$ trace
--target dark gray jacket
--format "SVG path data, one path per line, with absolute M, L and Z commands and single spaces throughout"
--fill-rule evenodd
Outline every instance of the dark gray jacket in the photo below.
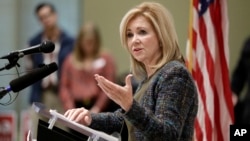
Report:
M 149 86 L 140 103 L 134 100 L 131 109 L 127 113 L 123 113 L 121 109 L 113 113 L 108 113 L 92 114 L 93 119 L 92 123 L 90 127 L 99 130 L 103 131 L 107 133 L 111 133 L 115 131 L 119 132 L 121 130 L 124 119 L 126 119 L 132 123 L 136 128 L 135 133 L 134 131 L 135 136 L 138 141 L 168 141 L 191 141 L 193 136 L 194 128 L 194 120 L 196 116 L 198 107 L 198 98 L 196 88 L 192 78 L 188 71 L 184 65 L 177 61 L 171 61 L 163 66 L 159 71 L 154 79 Z

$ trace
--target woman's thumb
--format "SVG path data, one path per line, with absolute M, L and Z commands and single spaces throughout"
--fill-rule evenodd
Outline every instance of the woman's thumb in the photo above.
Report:
M 126 85 L 126 86 L 130 86 L 131 88 L 132 82 L 131 84 L 131 79 L 133 75 L 132 74 L 128 74 L 126 77 L 125 81 Z

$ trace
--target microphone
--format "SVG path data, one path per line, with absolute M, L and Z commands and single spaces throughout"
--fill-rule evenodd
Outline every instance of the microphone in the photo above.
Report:
M 0 91 L 0 99 L 4 96 L 9 92 L 11 91 L 16 92 L 18 92 L 23 89 L 40 80 L 54 72 L 59 68 L 55 62 L 52 63 L 44 66 L 40 68 L 36 69 L 29 73 L 11 81 L 8 86 L 1 90 Z
M 19 57 L 19 58 L 24 56 L 25 55 L 36 53 L 41 53 L 39 52 L 45 53 L 49 53 L 53 51 L 54 51 L 55 47 L 54 43 L 50 41 L 47 41 L 43 42 L 40 44 L 24 49 L 15 51 L 1 57 L 0 58 L 1 59 L 10 59 L 16 56 Z

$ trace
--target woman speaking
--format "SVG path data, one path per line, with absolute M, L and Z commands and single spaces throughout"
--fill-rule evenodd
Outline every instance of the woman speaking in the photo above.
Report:
M 188 141 L 192 140 L 194 128 L 194 120 L 197 114 L 198 102 L 196 87 L 191 76 L 185 66 L 183 57 L 180 51 L 177 36 L 171 15 L 165 7 L 158 3 L 152 2 L 144 2 L 128 11 L 121 21 L 120 28 L 120 36 L 122 44 L 130 54 L 131 59 L 132 73 L 127 76 L 125 82 L 126 86 L 120 86 L 97 74 L 94 76 L 98 85 L 105 93 L 108 97 L 118 104 L 122 108 L 113 113 L 92 113 L 84 108 L 71 109 L 65 112 L 65 116 L 71 120 L 90 127 L 94 129 L 103 131 L 107 133 L 118 132 L 126 125 L 128 132 L 128 141 L 162 141 L 164 140 L 175 141 L 179 140 L 184 141 Z M 131 76 L 136 76 L 140 83 L 134 97 L 132 93 Z

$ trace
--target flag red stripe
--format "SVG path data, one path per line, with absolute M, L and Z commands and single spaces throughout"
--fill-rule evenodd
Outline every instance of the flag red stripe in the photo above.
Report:
M 192 45 L 194 50 L 196 50 L 197 46 L 196 43 L 197 45 L 197 34 L 195 30 L 193 28 L 192 30 L 192 40 L 193 38 Z
M 199 90 L 201 99 L 203 104 L 205 116 L 205 121 L 206 135 L 207 135 L 206 137 L 208 140 L 209 141 L 213 140 L 211 139 L 212 135 L 212 128 L 211 119 L 209 118 L 209 114 L 207 109 L 206 96 L 205 91 L 203 86 L 204 82 L 204 79 L 201 71 L 198 64 L 197 60 L 195 60 L 196 66 L 196 71 L 193 70 L 193 74 L 194 74 L 193 76 L 196 81 L 197 81 L 198 89 Z
M 194 78 L 196 82 L 197 88 L 199 92 L 199 98 L 201 106 L 198 111 L 197 119 L 195 119 L 195 140 L 202 141 L 202 140 L 213 141 L 223 141 L 229 139 L 229 126 L 234 119 L 233 115 L 233 108 L 230 85 L 229 77 L 228 64 L 228 29 L 227 23 L 228 21 L 226 4 L 227 4 L 226 0 L 213 0 L 209 1 L 197 0 L 191 0 L 192 4 L 191 15 L 190 14 L 191 23 L 190 38 L 189 47 L 193 48 L 186 51 L 190 54 L 188 62 L 192 62 L 189 67 Z M 208 86 L 203 85 L 208 83 Z M 198 13 L 200 12 L 206 12 L 204 13 Z M 209 104 L 213 104 L 212 106 Z
M 193 5 L 194 7 L 198 12 L 197 8 L 198 10 L 199 0 L 193 0 Z
M 217 108 L 220 106 L 218 97 L 218 93 L 216 87 L 214 79 L 215 77 L 214 68 L 215 68 L 211 53 L 210 52 L 207 41 L 207 31 L 205 23 L 203 17 L 200 17 L 199 20 L 199 27 L 200 37 L 201 39 L 205 50 L 206 64 L 208 71 L 210 81 L 209 81 L 212 88 L 212 89 L 214 96 L 214 101 L 215 109 L 214 107 L 215 113 L 214 111 L 215 118 L 214 116 L 215 126 L 216 126 L 218 139 L 222 139 L 221 127 L 220 122 L 216 121 L 219 120 L 220 120 L 220 108 Z
M 200 141 L 203 139 L 203 133 L 201 129 L 200 125 L 197 118 L 195 120 L 195 124 L 196 138 L 197 140 Z
M 207 141 L 212 141 L 212 127 L 211 120 L 209 117 L 209 115 L 207 107 L 206 98 L 206 94 L 203 86 L 204 82 L 203 74 L 202 73 L 200 69 L 199 65 L 197 61 L 197 58 L 195 58 L 195 61 L 192 61 L 196 63 L 196 71 L 192 70 L 192 73 L 194 78 L 197 82 L 198 88 L 200 93 L 199 93 L 201 98 L 204 109 L 204 120 L 205 122 L 201 124 L 205 124 L 205 128 L 206 136 Z M 196 120 L 195 127 L 196 136 L 196 140 L 201 141 L 203 140 L 204 136 L 204 135 L 202 132 L 201 127 L 198 120 Z M 192 40 L 193 38 L 192 44 L 193 50 L 196 51 L 197 45 L 197 33 L 193 28 L 192 33 Z M 198 0 L 194 0 L 194 7 L 198 12 L 198 5 L 199 1 Z
M 221 71 L 223 83 L 224 96 L 226 104 L 228 108 L 229 109 L 233 109 L 233 106 L 231 96 L 231 89 L 229 83 L 230 82 L 229 79 L 228 69 L 225 55 L 224 50 L 224 40 L 222 32 L 222 24 L 221 26 L 222 21 L 221 8 L 220 1 L 215 4 L 211 4 L 211 8 L 212 6 L 214 10 L 210 10 L 210 14 L 211 16 L 212 22 L 216 30 L 215 30 L 216 32 L 219 51 L 219 55 L 221 63 L 220 64 L 222 69 Z M 233 110 L 228 110 L 231 118 L 233 120 L 234 115 Z
M 215 109 L 214 107 L 215 113 L 214 118 L 215 126 L 217 133 L 216 131 L 217 135 L 217 141 L 223 141 L 223 138 L 221 125 L 220 121 L 221 119 L 220 114 L 221 114 L 219 106 L 220 106 L 219 101 L 219 97 L 217 92 L 214 96 Z

